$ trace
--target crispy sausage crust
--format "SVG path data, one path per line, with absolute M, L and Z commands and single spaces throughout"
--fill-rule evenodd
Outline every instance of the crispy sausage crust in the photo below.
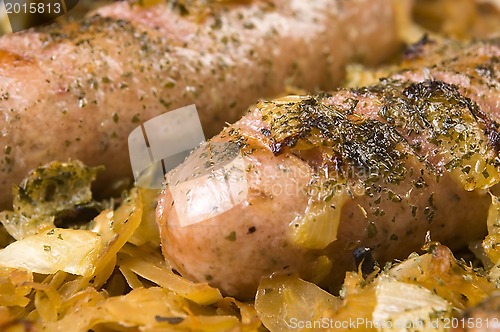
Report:
M 196 280 L 208 281 L 228 294 L 244 298 L 252 298 L 261 277 L 273 273 L 294 273 L 327 287 L 338 288 L 347 269 L 355 269 L 352 251 L 359 246 L 372 248 L 374 258 L 381 263 L 396 258 L 404 258 L 423 244 L 426 232 L 431 231 L 432 239 L 456 248 L 485 235 L 488 208 L 491 201 L 487 191 L 500 182 L 498 127 L 500 91 L 500 44 L 497 39 L 464 47 L 423 45 L 419 58 L 405 64 L 411 69 L 402 70 L 374 86 L 314 96 L 292 97 L 259 103 L 250 113 L 215 137 L 213 142 L 237 142 L 241 147 L 246 167 L 249 190 L 246 199 L 229 211 L 197 224 L 181 227 L 171 192 L 178 183 L 170 183 L 160 198 L 157 215 L 161 231 L 164 255 L 177 265 L 181 273 Z M 296 240 L 296 229 L 305 229 L 304 237 L 321 237 L 309 231 L 322 222 L 337 227 L 337 235 L 325 246 Z M 185 165 L 198 163 L 196 159 L 188 158 Z M 292 190 L 278 192 L 275 188 Z
M 320 0 L 309 3 L 301 0 L 273 1 L 254 1 L 248 4 L 220 5 L 199 8 L 192 14 L 166 4 L 145 8 L 122 1 L 103 8 L 82 22 L 13 34 L 0 38 L 0 184 L 3 189 L 0 194 L 0 206 L 5 207 L 11 199 L 10 187 L 21 180 L 30 170 L 41 164 L 56 160 L 79 159 L 90 165 L 105 165 L 108 169 L 98 181 L 102 187 L 109 187 L 115 181 L 131 175 L 127 144 L 128 134 L 141 123 L 167 111 L 196 103 L 206 134 L 210 136 L 221 129 L 225 121 L 235 121 L 246 107 L 261 97 L 275 95 L 283 91 L 288 83 L 308 90 L 333 88 L 341 79 L 345 63 L 354 57 L 374 63 L 384 58 L 398 45 L 391 2 L 383 0 L 358 1 Z

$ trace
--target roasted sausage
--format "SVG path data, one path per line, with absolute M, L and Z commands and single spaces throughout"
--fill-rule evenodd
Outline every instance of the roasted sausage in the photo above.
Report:
M 353 251 L 358 247 L 369 248 L 379 265 L 396 258 L 401 259 L 420 248 L 428 231 L 433 239 L 454 248 L 461 247 L 469 241 L 482 238 L 486 232 L 486 220 L 491 199 L 488 193 L 499 182 L 500 58 L 500 39 L 477 42 L 469 46 L 433 45 L 428 39 L 413 47 L 402 70 L 372 86 L 313 96 L 293 96 L 257 104 L 248 114 L 213 138 L 212 144 L 236 144 L 240 149 L 247 190 L 243 199 L 233 199 L 234 206 L 212 217 L 198 213 L 206 201 L 216 201 L 210 207 L 216 209 L 229 198 L 218 192 L 213 180 L 221 172 L 212 164 L 200 164 L 200 153 L 194 153 L 177 169 L 167 175 L 167 187 L 161 196 L 157 210 L 157 220 L 160 226 L 164 254 L 185 276 L 213 284 L 228 294 L 242 298 L 252 298 L 260 278 L 273 273 L 296 273 L 325 287 L 334 289 L 340 285 L 347 269 L 355 269 Z M 188 176 L 185 170 L 196 169 L 212 168 L 213 177 Z M 237 179 L 227 171 L 222 179 Z M 190 213 L 205 217 L 190 221 Z M 233 152 L 219 148 L 219 155 Z M 225 159 L 214 154 L 213 159 Z
M 208 136 L 222 129 L 224 121 L 235 121 L 248 106 L 260 97 L 276 95 L 290 85 L 310 90 L 332 88 L 341 80 L 345 63 L 354 59 L 375 63 L 390 54 L 398 44 L 394 12 L 390 0 L 360 1 L 321 0 L 310 2 L 299 0 L 242 2 L 216 2 L 190 7 L 171 2 L 145 7 L 127 2 L 120 2 L 101 8 L 82 22 L 51 26 L 0 37 L 0 186 L 0 206 L 5 207 L 11 199 L 10 187 L 38 165 L 55 160 L 79 159 L 90 165 L 105 165 L 107 170 L 98 181 L 101 187 L 110 187 L 115 181 L 131 176 L 126 137 L 142 122 L 168 111 L 192 104 L 197 105 L 205 132 Z

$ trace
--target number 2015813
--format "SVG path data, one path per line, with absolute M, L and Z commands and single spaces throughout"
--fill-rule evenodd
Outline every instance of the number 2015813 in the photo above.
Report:
M 9 14 L 58 14 L 62 13 L 63 9 L 61 3 L 57 2 L 51 3 L 50 2 L 46 3 L 39 2 L 23 3 L 24 4 L 16 3 L 10 3 L 6 2 L 5 5 L 6 13 Z

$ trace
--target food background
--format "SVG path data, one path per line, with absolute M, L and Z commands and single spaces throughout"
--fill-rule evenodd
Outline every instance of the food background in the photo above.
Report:
M 500 251 L 495 245 L 500 239 L 495 226 L 499 219 L 499 203 L 494 201 L 489 218 L 489 237 L 472 248 L 476 256 L 467 251 L 453 254 L 445 247 L 429 239 L 423 244 L 425 250 L 403 262 L 385 267 L 384 272 L 367 276 L 356 272 L 347 274 L 341 296 L 329 294 L 313 284 L 302 281 L 294 276 L 266 279 L 262 283 L 255 303 L 247 303 L 222 296 L 218 290 L 205 284 L 194 283 L 178 275 L 157 249 L 159 242 L 155 225 L 151 223 L 154 208 L 148 203 L 156 193 L 134 189 L 116 203 L 108 202 L 108 213 L 99 215 L 93 222 L 93 227 L 100 227 L 108 237 L 100 249 L 104 252 L 100 257 L 92 274 L 80 277 L 62 271 L 45 274 L 33 274 L 20 270 L 6 269 L 0 270 L 0 329 L 7 331 L 86 331 L 91 328 L 95 331 L 132 331 L 139 327 L 148 331 L 156 331 L 178 329 L 253 331 L 270 329 L 278 332 L 290 328 L 290 322 L 316 322 L 327 319 L 337 322 L 386 320 L 399 321 L 425 321 L 427 330 L 434 329 L 433 322 L 439 322 L 435 330 L 454 327 L 454 322 L 465 317 L 460 326 L 472 322 L 472 328 L 495 326 L 500 313 L 494 309 L 498 299 L 495 294 L 500 271 L 496 264 L 500 258 Z M 401 1 L 401 34 L 408 43 L 417 42 L 425 32 L 435 39 L 450 38 L 465 41 L 475 38 L 486 38 L 500 34 L 500 5 L 498 1 L 439 0 L 417 0 L 410 19 L 403 14 L 410 2 Z M 359 86 L 374 82 L 399 61 L 396 54 L 395 59 L 379 68 L 367 68 L 356 64 L 350 65 L 345 86 Z M 82 0 L 72 16 L 79 17 L 96 3 Z M 70 233 L 62 230 L 43 236 L 72 237 Z M 5 233 L 3 246 L 13 241 Z M 84 264 L 76 264 L 75 269 L 85 268 Z M 485 298 L 488 302 L 477 307 Z M 8 32 L 3 18 L 4 32 Z M 111 222 L 115 228 L 106 228 Z M 372 325 L 372 331 L 381 328 Z M 72 20 L 70 16 L 60 20 Z M 114 213 L 109 212 L 120 205 Z M 72 248 L 61 248 L 70 252 Z

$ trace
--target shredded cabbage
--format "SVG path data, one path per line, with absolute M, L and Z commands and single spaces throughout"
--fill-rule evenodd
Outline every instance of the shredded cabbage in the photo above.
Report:
M 94 265 L 103 246 L 100 238 L 97 234 L 90 231 L 82 230 L 58 229 L 54 229 L 47 232 L 29 236 L 11 244 L 4 249 L 0 251 L 0 265 L 5 267 L 23 269 L 32 272 L 44 274 L 53 274 L 59 271 L 64 271 L 72 274 L 81 275 L 88 275 L 93 273 Z
M 27 236 L 54 229 L 56 219 L 69 213 L 76 209 L 80 209 L 86 207 L 100 209 L 100 204 L 92 200 L 91 184 L 95 179 L 98 171 L 102 169 L 101 167 L 90 168 L 78 161 L 67 162 L 67 163 L 54 162 L 34 169 L 20 185 L 13 188 L 13 211 L 5 211 L 0 213 L 0 221 L 11 236 L 17 240 L 21 240 Z

